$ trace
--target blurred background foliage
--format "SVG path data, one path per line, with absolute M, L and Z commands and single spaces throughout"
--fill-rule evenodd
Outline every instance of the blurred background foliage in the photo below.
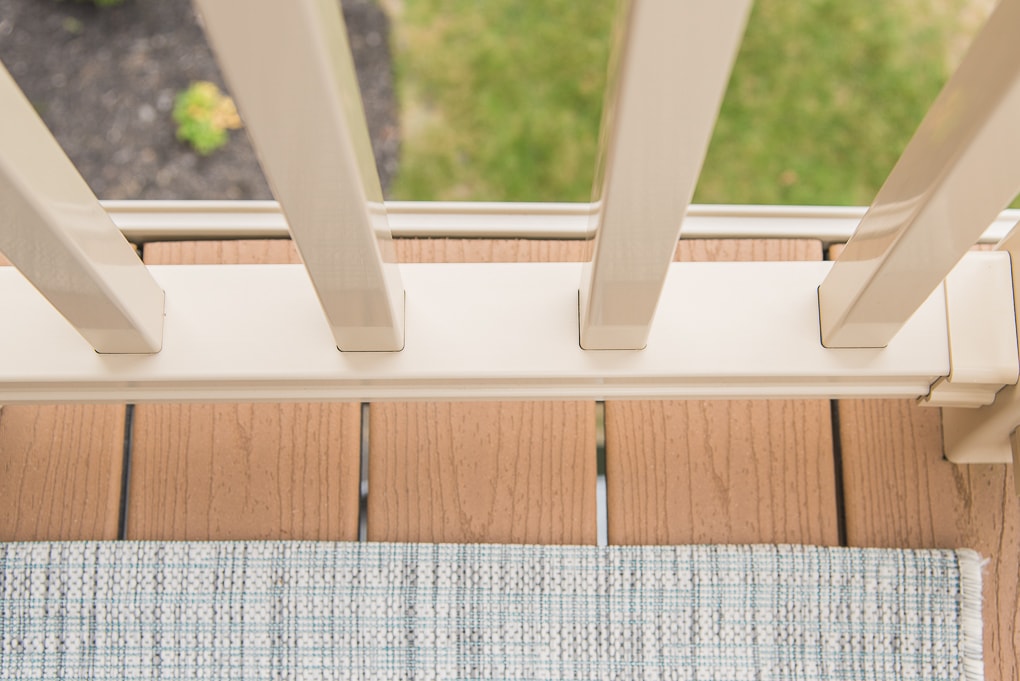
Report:
M 695 196 L 698 203 L 868 204 L 994 3 L 990 0 L 756 0 Z M 617 13 L 617 0 L 545 0 L 539 3 L 514 0 L 382 0 L 393 20 L 393 44 L 403 140 L 400 168 L 392 198 L 422 200 L 589 201 L 612 24 Z M 671 77 L 670 65 L 661 65 L 664 83 Z

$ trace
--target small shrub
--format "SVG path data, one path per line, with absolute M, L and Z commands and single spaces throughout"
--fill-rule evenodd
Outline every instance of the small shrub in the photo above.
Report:
M 72 35 L 80 35 L 84 29 L 84 25 L 82 21 L 74 17 L 63 17 L 62 24 L 62 28 L 68 33 Z
M 241 128 L 241 122 L 233 101 L 230 97 L 222 93 L 215 84 L 207 81 L 197 81 L 177 95 L 172 116 L 178 127 L 176 135 L 179 140 L 187 142 L 201 155 L 207 155 L 223 146 L 228 140 L 228 130 Z

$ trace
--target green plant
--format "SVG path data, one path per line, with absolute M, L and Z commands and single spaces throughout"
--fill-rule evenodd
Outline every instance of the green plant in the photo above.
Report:
M 228 130 L 241 128 L 241 122 L 232 99 L 221 92 L 215 84 L 207 81 L 199 81 L 193 83 L 186 89 L 177 94 L 173 111 L 173 118 L 177 125 L 176 139 L 187 142 L 201 155 L 207 155 L 225 145 L 229 138 Z
M 74 17 L 64 17 L 62 21 L 62 28 L 68 33 L 72 35 L 80 35 L 84 29 L 84 25 L 82 21 Z

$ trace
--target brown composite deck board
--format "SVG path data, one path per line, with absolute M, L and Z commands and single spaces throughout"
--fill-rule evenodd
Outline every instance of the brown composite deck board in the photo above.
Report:
M 117 539 L 124 452 L 125 407 L 121 405 L 71 405 L 9 406 L 0 407 L 0 541 L 83 540 Z
M 0 541 L 116 539 L 118 532 L 124 451 L 125 406 L 121 405 L 46 405 L 42 406 L 0 406 Z M 0 267 L 11 264 L 0 253 Z
M 852 546 L 927 548 L 973 548 L 989 561 L 984 569 L 984 649 L 987 681 L 1011 681 L 1020 678 L 1020 589 L 1020 513 L 1013 483 L 1014 467 L 1007 465 L 954 465 L 942 457 L 941 411 L 906 400 L 843 400 L 838 402 L 839 434 L 843 475 L 847 543 Z M 830 258 L 838 257 L 839 247 L 831 250 Z
M 522 543 L 594 543 L 596 539 L 596 455 L 594 402 L 557 402 L 399 403 L 370 404 L 369 483 L 367 528 L 369 540 Z M 421 240 L 397 240 L 398 257 L 404 262 L 467 262 L 578 261 L 584 256 L 584 242 L 513 240 Z
M 527 543 L 595 543 L 595 411 L 593 402 L 495 402 L 491 403 L 377 403 L 371 404 L 368 515 L 369 540 L 447 542 Z
M 623 544 L 746 543 L 803 543 L 835 545 L 839 540 L 830 403 L 825 400 L 796 401 L 784 400 L 736 401 L 606 401 L 606 462 L 609 543 Z M 680 242 L 676 260 L 725 261 L 822 259 L 821 243 L 803 240 L 716 240 Z
M 223 539 L 277 539 L 350 540 L 357 539 L 360 471 L 360 406 L 355 403 L 286 404 L 140 405 L 135 409 L 127 520 L 128 538 L 190 540 Z M 145 246 L 145 261 L 150 264 L 246 264 L 298 262 L 295 248 L 288 240 L 160 243 Z

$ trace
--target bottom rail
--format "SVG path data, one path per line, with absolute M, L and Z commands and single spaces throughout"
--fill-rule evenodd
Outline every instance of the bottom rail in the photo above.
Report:
M 817 288 L 832 264 L 824 262 L 673 263 L 647 348 L 635 351 L 585 351 L 578 346 L 577 295 L 581 264 L 571 263 L 405 265 L 407 343 L 401 352 L 338 352 L 304 270 L 301 266 L 151 266 L 150 271 L 166 292 L 166 319 L 163 351 L 154 355 L 98 355 L 14 270 L 0 271 L 0 316 L 9 323 L 0 336 L 0 403 L 94 401 L 337 400 L 622 398 L 919 397 L 950 368 L 944 292 L 939 288 L 888 347 L 881 349 L 826 349 L 819 341 Z

